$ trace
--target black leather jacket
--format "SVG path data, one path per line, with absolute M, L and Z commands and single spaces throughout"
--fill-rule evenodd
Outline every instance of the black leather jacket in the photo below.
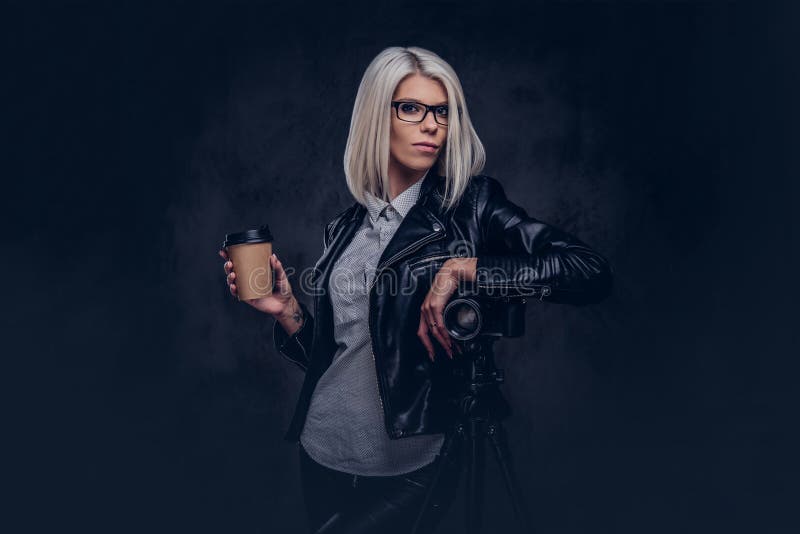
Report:
M 431 362 L 424 346 L 417 336 L 421 306 L 437 271 L 449 257 L 477 257 L 477 286 L 478 290 L 499 289 L 512 298 L 525 296 L 558 303 L 585 304 L 598 302 L 610 293 L 613 271 L 602 256 L 571 235 L 528 216 L 524 209 L 507 199 L 501 185 L 496 179 L 483 175 L 474 176 L 457 206 L 447 211 L 442 210 L 444 178 L 430 171 L 422 183 L 418 200 L 405 217 L 381 255 L 369 298 L 369 323 L 379 396 L 385 416 L 386 431 L 391 438 L 447 432 L 459 414 L 456 395 L 458 388 L 453 372 L 457 353 L 451 361 L 438 342 L 431 337 L 435 350 L 435 362 Z M 327 224 L 324 236 L 324 252 L 304 285 L 313 289 L 313 313 L 301 302 L 305 318 L 303 326 L 290 337 L 276 321 L 273 332 L 276 349 L 306 372 L 294 415 L 284 439 L 298 442 L 315 385 L 331 362 L 337 347 L 334 340 L 332 308 L 327 288 L 331 267 L 350 242 L 366 213 L 365 206 L 355 203 Z

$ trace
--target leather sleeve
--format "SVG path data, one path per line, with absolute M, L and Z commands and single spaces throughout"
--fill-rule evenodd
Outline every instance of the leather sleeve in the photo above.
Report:
M 303 326 L 290 337 L 279 323 L 275 321 L 273 328 L 273 340 L 276 351 L 294 363 L 305 372 L 308 368 L 313 338 L 313 326 L 314 318 L 306 305 L 298 300 L 298 304 L 303 312 L 304 318 Z M 330 235 L 338 218 L 330 222 L 326 226 L 323 235 L 323 257 L 330 243 Z
M 306 372 L 310 359 L 311 344 L 313 340 L 313 326 L 314 318 L 303 302 L 297 301 L 304 315 L 303 325 L 290 337 L 278 321 L 275 321 L 273 328 L 273 338 L 275 349 L 281 354 Z
M 476 206 L 478 221 L 488 254 L 478 254 L 476 273 L 476 285 L 481 292 L 495 296 L 527 296 L 558 303 L 581 304 L 596 303 L 610 294 L 613 276 L 610 266 L 606 259 L 581 241 L 567 233 L 529 216 L 523 208 L 508 200 L 501 184 L 495 178 L 485 177 L 485 183 L 479 190 Z

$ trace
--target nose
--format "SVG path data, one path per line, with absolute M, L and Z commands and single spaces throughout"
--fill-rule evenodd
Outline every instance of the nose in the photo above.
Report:
M 431 131 L 435 132 L 439 125 L 435 120 L 435 116 L 432 110 L 427 112 L 423 120 L 420 124 L 422 131 Z

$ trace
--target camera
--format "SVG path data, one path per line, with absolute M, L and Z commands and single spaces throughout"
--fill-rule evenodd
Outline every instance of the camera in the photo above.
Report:
M 467 341 L 479 335 L 502 337 L 518 337 L 523 335 L 525 326 L 525 299 L 502 297 L 491 297 L 469 288 L 460 288 L 446 305 L 443 312 L 444 325 L 453 339 L 460 341 Z

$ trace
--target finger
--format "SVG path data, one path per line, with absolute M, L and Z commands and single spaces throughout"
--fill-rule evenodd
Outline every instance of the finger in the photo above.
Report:
M 451 359 L 453 358 L 452 349 L 449 342 L 449 338 L 441 334 L 438 325 L 432 329 L 431 332 L 434 337 L 440 344 Z
M 445 346 L 448 350 L 448 353 L 451 358 L 453 357 L 453 345 L 452 340 L 446 327 L 445 327 L 443 315 L 443 310 L 435 308 L 433 312 L 435 319 L 436 325 L 435 330 L 438 334 L 439 338 L 443 339 L 446 344 Z
M 286 274 L 281 262 L 274 254 L 271 258 L 275 274 L 275 285 L 278 289 L 279 293 L 283 295 L 287 294 L 290 290 L 290 285 Z
M 235 272 L 231 272 L 227 275 L 226 279 L 229 284 L 234 280 L 236 276 Z
M 433 338 L 436 339 L 435 327 L 431 326 L 434 321 L 432 312 L 430 306 L 424 304 L 421 313 L 421 317 L 426 340 L 430 343 L 431 351 L 435 354 L 433 347 Z M 442 345 L 441 340 L 437 340 L 440 345 Z
M 231 261 L 227 261 L 224 265 L 224 269 L 227 275 L 228 274 L 233 270 L 233 265 Z
M 234 284 L 230 284 L 229 287 L 231 294 L 235 296 L 238 296 L 237 293 L 236 285 Z
M 281 281 L 286 279 L 285 271 L 280 261 L 274 253 L 271 257 L 271 262 L 272 260 L 274 265 L 276 276 L 276 281 Z
M 434 348 L 432 343 L 428 337 L 427 328 L 423 318 L 420 324 L 417 334 L 420 339 L 428 352 L 429 359 L 433 362 L 434 360 Z
M 228 255 L 226 251 L 222 249 L 219 250 L 219 254 L 223 259 L 227 260 L 228 259 Z
M 424 304 L 423 303 L 422 314 L 425 318 L 427 329 L 445 350 L 445 351 L 452 360 L 452 352 L 449 337 L 446 333 L 443 333 L 444 328 L 440 313 L 437 314 L 432 306 Z

